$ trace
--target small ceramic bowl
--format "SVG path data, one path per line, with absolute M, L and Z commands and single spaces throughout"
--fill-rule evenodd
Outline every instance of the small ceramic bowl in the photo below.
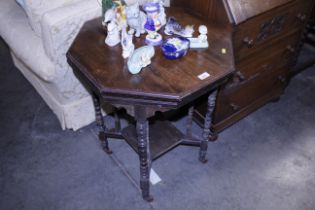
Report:
M 190 42 L 187 38 L 181 37 L 172 37 L 167 39 L 166 39 L 162 45 L 161 44 L 161 48 L 165 57 L 168 59 L 177 59 L 182 57 L 186 55 L 188 51 L 190 43 Z

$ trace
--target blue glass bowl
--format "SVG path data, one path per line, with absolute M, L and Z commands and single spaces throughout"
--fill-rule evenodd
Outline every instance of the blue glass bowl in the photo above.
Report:
M 182 57 L 186 55 L 188 51 L 190 43 L 190 42 L 187 38 L 181 37 L 172 37 L 166 39 L 161 46 L 161 48 L 165 57 L 168 59 L 177 59 Z

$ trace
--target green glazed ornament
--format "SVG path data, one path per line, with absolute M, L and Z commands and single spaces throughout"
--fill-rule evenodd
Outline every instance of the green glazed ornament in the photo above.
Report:
M 104 14 L 107 10 L 112 8 L 114 6 L 119 6 L 119 4 L 124 5 L 126 5 L 126 2 L 123 0 L 102 0 L 102 14 Z
M 114 0 L 102 0 L 102 14 L 106 14 L 105 13 L 108 9 L 112 8 L 114 4 L 113 1 Z

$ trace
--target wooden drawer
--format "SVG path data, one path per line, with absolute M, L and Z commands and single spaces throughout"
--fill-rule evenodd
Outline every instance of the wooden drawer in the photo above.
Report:
M 235 27 L 233 36 L 235 56 L 237 61 L 246 58 L 250 54 L 265 47 L 266 44 L 271 45 L 270 40 L 280 38 L 286 34 L 299 31 L 303 28 L 309 15 L 311 8 L 313 2 L 308 0 L 296 0 L 298 1 L 293 1 L 281 7 L 276 8 L 260 15 L 245 22 Z
M 221 90 L 218 98 L 217 105 L 217 109 L 215 113 L 214 119 L 214 123 L 216 124 L 221 122 L 236 115 L 244 110 L 248 109 L 257 101 L 265 97 L 267 101 L 262 101 L 262 103 L 265 103 L 272 98 L 281 94 L 287 82 L 287 69 L 283 68 L 265 72 L 264 72 L 256 77 L 249 80 L 245 83 L 233 88 L 228 88 Z
M 261 52 L 257 52 L 251 55 L 247 58 L 241 61 L 236 63 L 236 67 L 237 71 L 236 75 L 240 81 L 242 81 L 250 79 L 265 71 L 269 71 L 272 69 L 277 69 L 289 65 L 292 61 L 299 45 L 300 37 L 300 33 L 295 33 L 291 34 L 278 41 L 278 39 L 263 51 L 267 52 L 263 54 Z

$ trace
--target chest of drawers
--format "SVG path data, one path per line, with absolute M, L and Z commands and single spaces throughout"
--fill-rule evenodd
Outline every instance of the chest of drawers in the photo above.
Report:
M 270 101 L 280 97 L 288 83 L 289 78 L 290 68 L 295 62 L 300 47 L 304 27 L 311 13 L 311 10 L 314 4 L 314 0 L 203 0 L 180 0 L 172 3 L 176 6 L 186 7 L 190 12 L 194 13 L 215 24 L 219 24 L 230 28 L 233 42 L 234 60 L 236 73 L 225 86 L 220 88 L 218 95 L 215 113 L 213 118 L 214 122 L 214 131 L 218 132 L 231 125 Z M 202 125 L 206 110 L 206 103 L 202 98 L 195 112 L 195 118 L 196 122 Z

